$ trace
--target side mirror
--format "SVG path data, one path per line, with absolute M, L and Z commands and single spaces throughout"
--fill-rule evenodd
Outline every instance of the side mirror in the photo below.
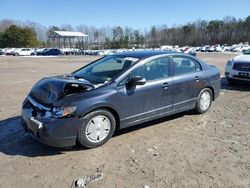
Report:
M 132 78 L 131 76 L 130 83 L 133 85 L 144 85 L 146 83 L 146 79 L 140 76 L 133 76 Z

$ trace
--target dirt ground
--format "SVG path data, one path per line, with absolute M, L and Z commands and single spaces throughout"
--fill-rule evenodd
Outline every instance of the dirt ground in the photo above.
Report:
M 79 146 L 65 149 L 58 149 L 45 146 L 25 135 L 20 123 L 20 110 L 22 102 L 33 85 L 42 77 L 70 72 L 88 63 L 97 57 L 61 57 L 57 58 L 15 57 L 5 57 L 1 56 L 0 62 L 0 187 L 6 188 L 49 187 L 70 187 L 72 182 L 75 178 L 100 172 L 104 173 L 103 179 L 88 185 L 87 187 L 117 188 L 150 187 L 226 187 L 250 187 L 250 85 L 244 85 L 230 86 L 222 77 L 222 89 L 219 98 L 214 102 L 210 111 L 202 115 L 197 115 L 191 112 L 183 113 L 140 125 L 117 132 L 113 138 L 104 146 L 94 149 L 84 149 Z M 226 61 L 236 54 L 204 53 L 197 56 L 209 64 L 215 65 L 223 72 Z

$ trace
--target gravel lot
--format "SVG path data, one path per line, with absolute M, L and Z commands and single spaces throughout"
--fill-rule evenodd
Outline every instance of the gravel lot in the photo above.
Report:
M 221 94 L 208 113 L 201 115 L 196 115 L 191 112 L 183 113 L 120 131 L 104 146 L 94 149 L 84 149 L 78 146 L 66 149 L 58 149 L 45 146 L 24 135 L 20 122 L 20 110 L 22 102 L 33 85 L 42 77 L 68 73 L 92 61 L 95 57 L 53 57 L 49 58 L 27 57 L 8 57 L 0 56 L 0 162 L 0 187 L 24 187 L 70 187 L 73 180 L 80 176 L 91 175 L 97 172 L 105 173 L 103 179 L 88 185 L 87 187 L 122 188 L 143 187 L 147 184 L 150 188 L 157 187 L 250 187 L 250 86 L 246 84 L 242 85 L 230 86 L 223 77 Z M 236 54 L 204 53 L 197 56 L 209 64 L 215 65 L 221 70 L 222 76 L 225 63 Z

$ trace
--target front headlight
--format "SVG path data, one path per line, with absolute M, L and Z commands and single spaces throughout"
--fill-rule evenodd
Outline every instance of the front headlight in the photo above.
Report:
M 71 115 L 72 113 L 76 111 L 77 107 L 76 106 L 72 106 L 70 107 L 54 107 L 52 111 L 53 116 L 56 117 L 63 117 Z

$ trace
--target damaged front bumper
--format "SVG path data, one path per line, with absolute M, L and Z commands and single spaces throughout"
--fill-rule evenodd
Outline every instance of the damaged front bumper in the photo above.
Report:
M 76 143 L 77 135 L 79 128 L 80 127 L 82 123 L 82 119 L 78 117 L 73 117 L 57 118 L 42 116 L 40 115 L 41 111 L 41 109 L 39 109 L 30 102 L 30 100 L 26 99 L 23 104 L 22 111 L 23 126 L 27 132 L 31 133 L 32 137 L 41 142 L 47 145 L 57 147 L 63 147 L 74 146 Z

